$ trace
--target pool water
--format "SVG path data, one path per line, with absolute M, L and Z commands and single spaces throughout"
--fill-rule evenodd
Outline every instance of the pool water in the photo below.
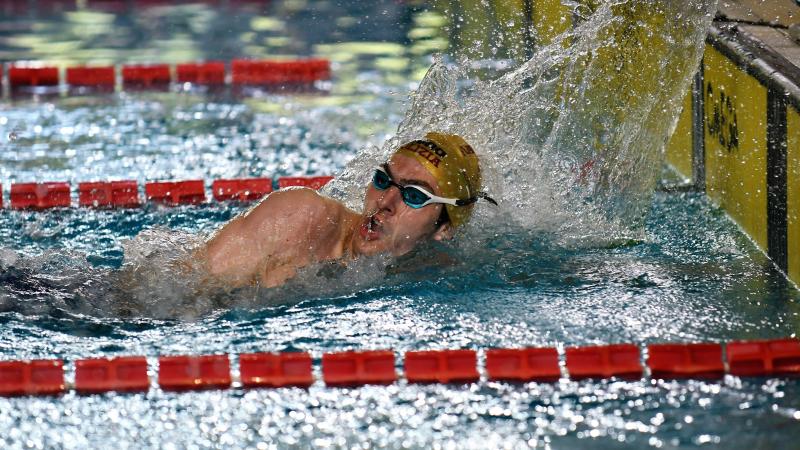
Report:
M 347 271 L 328 265 L 309 268 L 285 288 L 274 290 L 246 289 L 211 298 L 195 298 L 167 269 L 172 252 L 178 254 L 249 206 L 233 203 L 102 211 L 79 209 L 39 212 L 4 210 L 0 216 L 0 359 L 93 357 L 304 350 L 319 358 L 325 351 L 389 348 L 401 354 L 407 350 L 601 344 L 714 341 L 794 336 L 800 324 L 799 294 L 724 214 L 701 194 L 665 188 L 676 182 L 666 168 L 640 240 L 570 241 L 549 230 L 524 228 L 500 214 L 487 224 L 477 243 L 460 241 L 427 247 L 398 261 L 378 259 L 357 262 Z M 460 385 L 410 385 L 402 382 L 387 387 L 283 389 L 206 391 L 175 394 L 153 389 L 147 394 L 0 398 L 0 441 L 8 448 L 164 447 L 297 448 L 644 448 L 791 448 L 800 436 L 800 383 L 792 379 L 727 377 L 717 381 L 614 380 L 515 384 L 488 382 Z M 298 55 L 368 49 L 356 59 L 341 60 L 327 93 L 219 98 L 180 92 L 16 100 L 0 103 L 0 175 L 5 193 L 9 182 L 172 179 L 339 174 L 359 150 L 381 144 L 405 114 L 405 96 L 430 60 L 401 34 L 388 36 L 365 26 L 345 37 L 332 33 L 292 44 Z M 412 24 L 429 23 L 437 9 L 386 2 L 387 14 Z M 229 20 L 263 26 L 295 2 L 275 2 L 267 15 L 244 7 Z M 350 23 L 364 13 L 357 4 L 340 4 L 338 22 Z M 30 20 L 58 29 L 73 20 L 58 15 Z M 388 60 L 399 47 L 412 68 L 397 71 Z M 221 21 L 214 9 L 202 4 L 179 7 Z M 142 23 L 142 14 L 101 12 L 126 23 Z M 282 37 L 306 28 L 300 19 L 277 28 Z M 136 51 L 115 52 L 110 57 L 126 59 Z M 223 47 L 214 56 L 240 56 Z M 153 48 L 129 40 L 124 48 Z M 122 274 L 134 272 L 133 283 Z

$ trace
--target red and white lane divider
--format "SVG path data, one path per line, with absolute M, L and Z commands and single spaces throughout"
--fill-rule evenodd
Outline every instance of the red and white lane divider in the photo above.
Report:
M 112 392 L 144 392 L 156 386 L 165 391 L 184 391 L 238 387 L 249 388 L 310 387 L 315 381 L 312 356 L 306 352 L 250 353 L 238 355 L 238 373 L 233 371 L 229 355 L 163 356 L 158 358 L 156 381 L 150 379 L 148 361 L 143 355 L 77 360 L 74 364 L 74 382 L 66 382 L 64 360 L 0 361 L 0 396 L 39 395 L 54 395 L 73 390 L 80 394 Z M 639 347 L 632 344 L 607 345 L 565 348 L 563 369 L 557 348 L 488 349 L 482 352 L 484 371 L 481 375 L 480 352 L 468 349 L 452 350 L 409 351 L 404 354 L 402 375 L 408 383 L 473 383 L 481 380 L 517 382 L 553 382 L 565 377 L 574 380 L 615 378 L 636 380 L 647 376 Z M 647 346 L 646 363 L 651 379 L 718 379 L 727 374 L 744 377 L 800 376 L 800 342 L 797 338 L 730 342 L 725 345 L 718 343 L 651 344 Z M 328 387 L 350 387 L 393 384 L 401 378 L 396 369 L 395 353 L 390 350 L 327 352 L 321 358 L 321 381 Z
M 79 66 L 66 68 L 63 83 L 68 87 L 113 92 L 118 84 L 124 89 L 140 90 L 145 89 L 166 89 L 173 83 L 195 85 L 209 87 L 220 87 L 229 83 L 234 86 L 278 87 L 283 86 L 307 86 L 319 81 L 329 80 L 331 76 L 330 62 L 325 59 L 310 58 L 294 60 L 253 60 L 237 59 L 230 62 L 230 75 L 224 62 L 216 61 L 178 64 L 174 66 L 166 64 L 133 64 L 119 66 L 119 78 L 116 66 Z M 12 92 L 33 88 L 57 88 L 62 81 L 58 67 L 32 63 L 10 63 L 7 68 L 8 84 Z
M 126 181 L 82 182 L 78 184 L 77 205 L 81 207 L 98 208 L 131 208 L 140 207 L 142 203 L 137 181 L 125 180 Z M 12 183 L 9 198 L 11 209 L 32 209 L 36 210 L 72 207 L 73 201 L 70 184 L 66 182 L 43 182 L 41 183 Z M 144 201 L 173 206 L 188 204 L 201 204 L 207 202 L 205 180 L 185 180 L 148 182 L 144 184 Z M 211 188 L 213 198 L 219 202 L 232 200 L 245 202 L 257 200 L 273 191 L 273 178 L 252 178 L 250 179 L 220 179 L 213 181 Z M 278 189 L 293 186 L 298 186 L 319 189 L 334 177 L 328 176 L 313 176 L 311 177 L 281 177 L 276 180 Z M 0 207 L 3 207 L 2 190 L 0 186 Z

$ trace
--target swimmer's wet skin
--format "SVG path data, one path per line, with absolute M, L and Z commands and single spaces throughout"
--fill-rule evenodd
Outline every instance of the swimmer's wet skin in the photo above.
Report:
M 421 242 L 428 240 L 443 240 L 451 238 L 457 228 L 469 220 L 476 201 L 481 197 L 495 203 L 481 191 L 481 175 L 478 157 L 473 150 L 460 136 L 430 132 L 423 139 L 407 143 L 397 149 L 387 163 L 376 169 L 372 182 L 366 189 L 363 213 L 359 213 L 332 199 L 305 188 L 285 189 L 269 195 L 257 206 L 223 226 L 196 255 L 212 278 L 229 286 L 259 285 L 269 287 L 281 285 L 296 274 L 298 269 L 313 263 L 332 260 L 344 260 L 383 253 L 399 256 L 410 251 Z

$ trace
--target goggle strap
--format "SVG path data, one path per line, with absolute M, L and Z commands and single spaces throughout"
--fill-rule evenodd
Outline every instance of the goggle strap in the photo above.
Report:
M 459 199 L 456 200 L 456 206 L 466 206 L 476 202 L 480 199 L 484 199 L 497 207 L 498 203 L 484 192 L 479 192 L 477 196 L 465 200 Z
M 487 194 L 484 192 L 479 192 L 478 195 L 478 197 L 483 199 L 487 201 L 496 206 L 498 206 L 498 205 L 497 201 L 496 201 Z

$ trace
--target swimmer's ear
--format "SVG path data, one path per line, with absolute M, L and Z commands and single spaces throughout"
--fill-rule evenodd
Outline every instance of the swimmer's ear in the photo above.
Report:
M 433 235 L 433 239 L 437 241 L 450 240 L 453 236 L 455 231 L 451 224 L 448 222 L 439 226 Z

